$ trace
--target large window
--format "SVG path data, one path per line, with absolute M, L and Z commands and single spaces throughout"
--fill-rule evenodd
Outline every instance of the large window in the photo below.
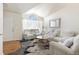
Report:
M 41 27 L 42 23 L 41 21 L 37 21 L 24 19 L 23 22 L 23 30 L 28 29 L 39 29 Z
M 23 30 L 32 29 L 38 29 L 40 33 L 42 31 L 42 27 L 43 23 L 42 24 L 43 21 L 41 19 L 34 15 L 30 15 L 30 16 L 24 19 L 23 20 Z

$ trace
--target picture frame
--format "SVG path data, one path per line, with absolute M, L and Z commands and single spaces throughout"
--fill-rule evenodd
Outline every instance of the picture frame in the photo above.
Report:
M 49 20 L 49 27 L 52 28 L 60 28 L 60 26 L 61 18 L 57 18 L 55 19 Z

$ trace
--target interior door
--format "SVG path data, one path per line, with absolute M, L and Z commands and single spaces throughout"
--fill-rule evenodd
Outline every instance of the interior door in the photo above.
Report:
M 12 13 L 8 12 L 4 12 L 4 41 L 9 41 L 13 39 L 13 22 L 14 24 L 13 20 L 14 18 Z

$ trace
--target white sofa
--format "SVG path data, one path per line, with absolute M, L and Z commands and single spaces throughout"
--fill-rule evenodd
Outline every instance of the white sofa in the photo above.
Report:
M 79 55 L 79 35 L 77 35 L 77 36 L 73 38 L 73 44 L 71 48 L 66 47 L 66 46 L 61 44 L 57 42 L 52 41 L 50 42 L 50 46 L 49 50 L 39 50 L 38 46 L 35 47 L 35 48 L 33 47 L 29 49 L 30 52 L 30 49 L 32 53 L 26 54 L 29 55 Z M 34 48 L 34 50 L 32 49 Z M 32 52 L 32 50 L 33 50 L 33 51 Z

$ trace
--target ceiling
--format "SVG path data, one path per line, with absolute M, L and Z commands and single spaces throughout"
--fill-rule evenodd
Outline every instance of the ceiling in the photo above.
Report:
M 34 13 L 39 15 L 40 16 L 45 17 L 51 14 L 52 13 L 53 13 L 61 9 L 62 7 L 63 9 L 66 4 L 58 3 L 9 3 L 5 4 L 4 2 L 4 6 L 3 4 L 5 10 L 8 10 L 20 13 L 25 14 Z
M 28 11 L 27 10 L 25 14 L 34 13 L 39 15 L 40 16 L 45 17 L 53 13 L 54 13 L 59 10 L 65 7 L 67 5 L 65 4 L 64 4 L 60 3 L 62 4 L 58 3 L 42 3 L 44 4 L 40 4 L 33 8 Z
M 2 7 L 6 10 L 15 11 L 13 12 L 23 13 L 27 11 L 35 6 L 39 4 L 40 3 L 4 3 L 3 6 L 5 7 Z

